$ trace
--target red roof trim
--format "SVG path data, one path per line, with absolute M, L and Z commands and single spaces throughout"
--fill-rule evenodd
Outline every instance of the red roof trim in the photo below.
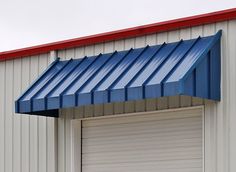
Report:
M 234 19 L 236 19 L 236 8 L 215 12 L 189 17 L 173 20 L 162 22 L 146 25 L 131 28 L 110 32 L 99 34 L 88 36 L 72 39 L 46 44 L 25 48 L 14 50 L 4 52 L 0 52 L 0 61 L 34 55 L 48 52 L 53 50 L 57 50 L 69 48 L 82 46 L 105 42 L 122 39 L 145 35 L 155 33 L 178 29 L 206 24 L 223 21 Z

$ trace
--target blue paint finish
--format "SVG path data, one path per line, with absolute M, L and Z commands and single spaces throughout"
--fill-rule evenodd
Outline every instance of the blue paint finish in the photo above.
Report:
M 23 97 L 19 98 L 18 105 L 20 111 L 23 112 L 30 112 L 32 108 L 31 101 L 32 96 L 33 96 L 39 91 L 47 84 L 48 84 L 53 77 L 65 66 L 67 62 L 58 62 L 58 59 L 57 62 L 50 68 L 28 89 L 27 90 L 22 96 Z
M 221 64 L 220 66 L 221 59 L 220 54 L 221 56 L 220 42 L 217 42 L 213 47 L 210 52 L 210 68 L 209 72 L 210 78 L 210 88 L 209 86 L 210 93 L 209 98 L 214 100 L 218 100 L 219 101 L 221 96 L 220 93 L 221 88 L 220 87 L 221 77 L 220 79 L 221 71 Z
M 106 55 L 102 55 L 99 60 L 96 60 L 92 65 L 87 68 L 86 72 L 83 73 L 83 75 L 75 79 L 77 80 L 72 84 L 74 85 L 70 85 L 66 92 L 63 94 L 66 95 L 75 94 L 89 79 L 93 78 L 93 77 L 103 66 L 108 61 L 112 55 L 113 54 L 104 54 Z
M 194 70 L 185 80 L 185 82 L 178 82 L 181 83 L 181 87 L 179 88 L 182 88 L 178 91 L 180 91 L 180 94 L 191 96 L 195 96 L 196 98 L 196 70 Z
M 76 95 L 77 97 L 77 103 L 76 101 L 77 106 L 79 106 L 93 104 L 92 93 L 93 92 L 89 92 L 87 93 L 81 93 Z
M 144 90 L 144 87 L 142 86 L 138 86 L 134 87 L 128 87 L 127 90 L 127 100 L 136 100 L 143 99 L 145 98 L 145 94 L 143 90 Z
M 209 52 L 204 58 L 200 64 L 197 67 L 195 71 L 196 87 L 196 91 L 195 96 L 197 97 L 208 98 L 210 93 L 209 87 L 210 81 L 209 71 L 210 67 L 209 65 L 210 57 Z
M 55 88 L 55 85 L 59 85 L 60 83 L 64 81 L 65 78 L 69 76 L 72 71 L 79 65 L 82 60 L 78 60 L 74 61 L 72 59 L 70 60 L 69 60 L 66 66 L 61 70 L 60 71 L 54 78 L 50 80 L 49 84 L 45 85 L 42 90 L 38 91 L 33 97 L 33 103 L 32 105 L 34 110 L 39 111 L 46 109 L 47 103 L 47 99 L 44 98 Z M 44 103 L 46 105 L 43 107 L 41 107 L 36 104 L 40 104 L 36 102 L 39 101 L 40 101 Z
M 182 78 L 185 76 L 187 72 L 194 69 L 193 66 L 199 59 L 201 61 L 200 57 L 203 57 L 204 59 L 203 52 L 205 56 L 205 52 L 210 51 L 205 48 L 208 48 L 210 43 L 209 40 L 210 39 L 203 38 L 201 39 L 199 39 L 196 43 L 186 55 L 189 58 L 184 58 L 182 62 L 177 66 L 175 70 L 167 80 L 166 83 L 180 80 Z
M 161 69 L 157 70 L 155 74 L 153 75 L 152 76 L 146 84 L 148 85 L 161 84 L 171 71 L 177 66 L 179 62 L 181 62 L 185 56 L 185 55 L 191 47 L 195 42 L 197 40 L 188 40 L 190 41 L 185 41 L 181 42 L 175 50 L 168 58 L 165 62 L 160 68 Z
M 117 88 L 119 89 L 114 89 L 110 90 L 110 96 L 109 94 L 110 98 L 110 101 L 108 102 L 124 102 L 126 99 L 126 95 L 125 94 L 126 90 L 123 88 L 124 89 L 121 88 Z
M 136 74 L 137 73 L 141 70 L 143 66 L 146 66 L 144 65 L 150 61 L 148 60 L 152 60 L 152 57 L 155 56 L 156 52 L 159 50 L 160 46 L 151 46 L 153 47 L 148 47 L 139 57 L 135 62 L 126 72 L 120 79 L 111 89 L 114 89 L 123 88 L 129 83 L 130 79 L 132 79 Z
M 178 44 L 179 43 L 169 43 L 171 44 L 166 44 L 162 47 L 161 48 L 158 53 L 156 53 L 153 59 L 148 64 L 130 84 L 129 87 L 133 87 L 142 86 L 144 83 L 152 73 L 162 65 L 168 57 L 171 54 Z
M 47 97 L 47 108 L 51 110 L 52 109 L 58 109 L 62 107 L 61 104 L 61 96 L 60 95 L 57 97 Z
M 66 89 L 76 81 L 76 78 L 78 78 L 83 75 L 83 74 L 86 70 L 87 69 L 90 67 L 97 58 L 98 60 L 101 55 L 96 56 L 98 57 L 91 57 L 89 58 L 85 57 L 79 66 L 77 66 L 73 72 L 71 72 L 69 76 L 64 79 L 63 83 L 56 85 L 54 89 L 49 94 L 47 98 L 48 104 L 48 109 L 54 109 L 55 107 L 59 108 L 62 107 L 61 98 Z
M 110 93 L 109 91 L 113 84 L 120 80 L 120 79 L 126 72 L 136 61 L 141 54 L 148 48 L 146 47 L 147 48 L 142 48 L 134 50 L 131 50 L 131 51 L 128 56 L 124 59 L 122 61 L 113 71 L 106 79 L 105 77 L 104 81 L 97 86 L 95 87 L 94 92 L 94 98 L 93 96 L 94 103 L 98 103 L 109 102 L 110 100 Z
M 109 102 L 108 98 L 110 97 L 109 95 L 109 91 L 107 90 L 95 90 L 93 93 L 93 98 L 94 104 L 98 104 L 107 103 Z
M 142 70 L 143 66 L 149 62 L 149 60 L 153 60 L 152 59 L 158 51 L 160 47 L 161 46 L 151 46 L 153 47 L 148 47 L 138 58 L 135 63 L 131 66 L 119 80 L 119 81 L 114 84 L 111 89 L 110 96 L 110 100 L 111 102 L 124 101 L 126 100 L 126 90 L 124 89 L 129 83 L 132 78 L 141 70 Z M 119 95 L 121 96 L 116 96 Z M 122 91 L 122 95 L 121 93 Z
M 107 54 L 100 56 L 100 59 L 95 61 L 92 65 L 87 68 L 86 72 L 84 72 L 82 76 L 77 78 L 75 82 L 69 86 L 67 90 L 66 90 L 62 96 L 62 107 L 70 107 L 75 106 L 77 105 L 76 101 L 77 102 L 76 98 L 77 98 L 76 94 L 79 89 L 83 87 L 83 85 L 87 83 L 90 79 L 92 79 L 95 74 L 100 71 L 105 64 L 109 61 L 109 59 L 114 57 L 114 53 L 112 54 Z M 68 98 L 69 96 L 69 100 Z
M 71 107 L 75 107 L 76 105 L 76 98 L 75 94 L 65 94 L 67 95 L 63 95 L 62 99 L 61 97 L 61 102 L 59 102 L 63 104 L 60 106 L 66 108 Z
M 143 85 L 145 85 L 145 81 L 154 73 L 162 66 L 168 58 L 171 53 L 173 53 L 173 52 L 178 45 L 180 43 L 169 43 L 171 44 L 164 45 L 160 48 L 159 52 L 156 53 L 154 57 L 143 70 L 140 70 L 140 71 L 136 78 L 133 79 L 128 86 L 127 91 L 127 96 L 128 100 L 132 100 L 145 98 L 145 92 L 141 91 L 144 89 Z M 142 92 L 137 93 L 138 90 Z
M 164 84 L 160 87 L 164 87 L 162 89 L 164 97 L 165 96 L 173 96 L 181 94 L 181 90 L 180 92 L 182 86 L 181 83 L 182 82 L 174 81 L 176 82 L 171 82 L 167 84 Z M 188 88 L 190 88 L 189 86 Z
M 79 105 L 83 105 L 90 104 L 93 102 L 92 90 L 98 85 L 100 81 L 112 72 L 113 69 L 117 67 L 130 51 L 126 51 L 118 53 L 117 53 L 111 58 L 109 60 L 100 70 L 99 72 L 95 74 L 91 80 L 90 80 L 85 84 L 83 86 L 80 90 L 77 91 L 78 100 L 77 104 Z M 87 96 L 80 97 L 85 94 Z M 87 103 L 88 102 L 90 103 Z
M 100 54 L 97 56 L 65 61 L 56 61 L 39 78 L 16 102 L 16 112 L 58 117 L 58 109 L 93 104 L 97 104 L 113 102 L 120 102 L 150 98 L 156 98 L 166 96 L 185 95 L 215 100 L 220 100 L 220 41 L 221 31 L 212 36 L 170 43 L 164 43 L 160 45 L 148 46 L 141 48 L 107 54 Z
M 153 85 L 146 85 L 144 86 L 145 98 L 158 98 L 162 96 L 162 89 L 160 84 L 157 84 Z

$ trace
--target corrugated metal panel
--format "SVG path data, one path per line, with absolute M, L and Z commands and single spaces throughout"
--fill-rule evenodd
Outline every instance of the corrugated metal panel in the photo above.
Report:
M 84 57 L 83 59 L 63 61 L 55 61 L 48 69 L 21 97 L 16 103 L 16 111 L 22 113 L 36 114 L 40 113 L 56 115 L 54 110 L 61 108 L 104 103 L 128 101 L 167 96 L 173 96 L 181 94 L 216 100 L 220 100 L 220 44 L 219 40 L 222 32 L 218 32 L 216 35 L 208 37 L 200 37 L 196 39 L 172 43 L 153 46 L 147 46 L 143 48 L 135 49 L 131 49 L 127 51 L 114 52 L 109 54 L 102 54 L 92 57 Z
M 166 112 L 140 115 L 106 118 L 108 119 L 92 119 L 82 121 L 82 171 L 85 172 L 121 172 L 119 171 L 127 172 L 150 171 L 183 172 L 187 171 L 198 172 L 203 172 L 203 167 L 202 162 L 203 158 L 202 125 L 202 109 L 194 109 L 190 110 L 185 110 L 174 112 Z
M 0 172 L 29 172 L 50 171 L 57 172 L 57 166 L 56 145 L 55 141 L 57 137 L 56 126 L 57 119 L 53 118 L 47 118 L 35 116 L 24 116 L 16 115 L 13 110 L 14 101 L 31 82 L 37 78 L 39 73 L 43 72 L 49 63 L 49 58 L 48 54 L 43 54 L 41 55 L 5 61 L 0 62 L 0 80 L 1 78 L 0 87 Z

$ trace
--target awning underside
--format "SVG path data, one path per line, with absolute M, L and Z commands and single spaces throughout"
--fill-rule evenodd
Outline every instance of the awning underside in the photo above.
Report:
M 221 30 L 217 34 L 207 37 L 199 37 L 196 39 L 187 40 L 171 43 L 164 43 L 161 45 L 151 46 L 147 46 L 143 48 L 134 49 L 106 54 L 102 54 L 92 57 L 85 57 L 81 59 L 73 59 L 65 61 L 56 60 L 48 68 L 22 95 L 16 102 L 16 113 L 36 114 L 48 116 L 58 116 L 58 109 L 93 104 L 99 104 L 113 102 L 119 102 L 167 96 L 185 95 L 220 101 L 220 44 Z

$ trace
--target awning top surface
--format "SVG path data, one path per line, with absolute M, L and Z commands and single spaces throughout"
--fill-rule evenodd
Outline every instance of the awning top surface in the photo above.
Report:
M 171 43 L 163 43 L 162 45 L 148 46 L 142 48 L 134 49 L 106 54 L 101 54 L 91 57 L 85 57 L 81 59 L 73 59 L 65 61 L 56 60 L 48 68 L 22 95 L 16 102 L 16 112 L 21 113 L 57 116 L 57 110 L 61 108 L 71 107 L 112 102 L 118 102 L 151 98 L 156 98 L 165 96 L 184 95 L 194 96 L 214 100 L 220 100 L 220 44 L 221 30 L 217 34 L 207 37 L 199 37 L 196 39 L 187 40 Z

